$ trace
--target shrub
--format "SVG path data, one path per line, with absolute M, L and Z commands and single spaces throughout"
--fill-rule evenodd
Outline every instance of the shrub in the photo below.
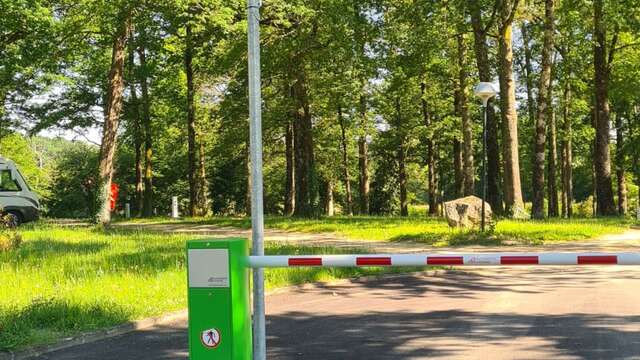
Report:
M 0 210 L 0 252 L 14 250 L 18 248 L 22 242 L 22 238 L 16 230 L 17 224 L 15 223 L 15 219 L 1 209 Z

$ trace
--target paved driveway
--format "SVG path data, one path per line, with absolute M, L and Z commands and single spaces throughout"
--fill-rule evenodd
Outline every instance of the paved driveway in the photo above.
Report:
M 269 359 L 285 360 L 302 359 L 490 359 L 593 359 L 640 358 L 640 267 L 600 267 L 534 267 L 470 269 L 466 271 L 447 271 L 352 282 L 343 282 L 328 286 L 309 286 L 267 296 Z M 185 321 L 179 322 L 49 354 L 39 359 L 119 359 L 187 359 Z

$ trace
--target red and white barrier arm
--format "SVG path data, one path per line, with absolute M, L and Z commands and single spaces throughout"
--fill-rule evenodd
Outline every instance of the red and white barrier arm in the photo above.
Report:
M 298 267 L 353 267 L 376 266 L 416 266 L 435 265 L 499 266 L 520 265 L 640 265 L 640 253 L 474 253 L 470 254 L 392 254 L 388 255 L 374 254 L 350 255 L 311 255 L 289 256 L 249 256 L 249 266 L 253 268 Z

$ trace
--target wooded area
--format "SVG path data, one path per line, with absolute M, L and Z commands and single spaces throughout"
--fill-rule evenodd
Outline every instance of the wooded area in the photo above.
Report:
M 499 83 L 500 93 L 488 106 L 488 200 L 494 212 L 505 217 L 524 218 L 625 215 L 639 203 L 640 165 L 640 2 L 636 0 L 545 0 L 413 1 L 264 0 L 261 22 L 265 212 L 306 217 L 338 214 L 409 214 L 409 205 L 426 205 L 428 215 L 439 216 L 443 201 L 481 192 L 481 104 L 471 90 L 478 81 Z M 250 207 L 248 99 L 245 2 L 233 0 L 92 1 L 88 0 L 0 0 L 3 15 L 0 25 L 0 154 L 15 159 L 44 198 L 49 216 L 94 216 L 102 224 L 111 221 L 106 199 L 112 181 L 121 186 L 119 205 L 129 202 L 139 217 L 168 213 L 171 195 L 185 199 L 184 210 L 193 216 L 246 214 Z M 38 138 L 42 130 L 82 130 L 94 126 L 103 128 L 101 146 Z

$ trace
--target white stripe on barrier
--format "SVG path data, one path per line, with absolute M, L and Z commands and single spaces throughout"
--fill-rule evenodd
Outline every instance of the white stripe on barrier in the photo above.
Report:
M 296 267 L 352 267 L 375 266 L 414 266 L 437 265 L 503 266 L 520 265 L 640 265 L 640 253 L 472 253 L 468 254 L 373 254 L 339 255 L 253 256 L 249 256 L 248 265 L 253 268 Z

